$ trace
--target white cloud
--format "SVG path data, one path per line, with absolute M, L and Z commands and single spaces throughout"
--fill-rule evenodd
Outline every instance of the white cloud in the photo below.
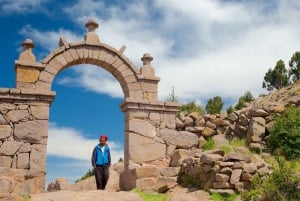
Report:
M 48 136 L 47 154 L 60 157 L 64 157 L 73 159 L 86 161 L 90 161 L 93 148 L 98 144 L 98 139 L 89 139 L 85 138 L 83 134 L 79 131 L 73 128 L 63 127 L 59 126 L 52 122 L 49 127 Z M 114 163 L 118 161 L 119 158 L 124 158 L 124 152 L 121 145 L 119 143 L 112 141 L 108 141 L 111 151 L 112 162 Z
M 62 78 L 57 81 L 59 84 L 64 85 L 75 86 L 84 88 L 87 91 L 92 91 L 98 93 L 107 94 L 112 97 L 117 98 L 124 98 L 123 93 L 120 85 L 112 75 L 104 70 L 98 67 L 91 65 L 87 65 L 81 64 L 83 65 L 77 65 L 77 66 L 73 68 L 75 75 L 76 76 L 68 76 L 68 75 Z
M 140 57 L 146 52 L 151 53 L 154 58 L 152 64 L 161 80 L 159 84 L 159 99 L 164 99 L 174 85 L 176 95 L 180 97 L 182 101 L 191 100 L 205 100 L 218 95 L 222 97 L 236 99 L 249 90 L 255 95 L 266 92 L 261 85 L 264 75 L 268 68 L 273 68 L 278 60 L 282 59 L 287 63 L 294 52 L 299 51 L 300 39 L 300 2 L 296 0 L 287 1 L 281 0 L 263 2 L 259 1 L 223 1 L 219 0 L 205 1 L 192 0 L 180 1 L 169 0 L 143 1 L 131 1 L 131 3 L 113 4 L 107 4 L 92 0 L 80 1 L 72 7 L 68 7 L 65 11 L 78 25 L 83 27 L 88 18 L 93 17 L 100 23 L 100 27 L 97 31 L 101 41 L 110 45 L 117 49 L 123 45 L 127 46 L 125 53 L 137 66 L 141 66 Z M 118 84 L 105 75 L 93 76 L 94 70 L 76 70 L 81 74 L 80 79 L 82 85 L 94 91 L 119 97 L 119 92 L 114 94 Z M 47 35 L 50 44 L 58 40 L 58 35 L 67 34 L 75 39 L 80 38 L 77 34 L 62 29 L 58 31 L 42 32 L 35 29 L 26 29 L 34 33 L 37 39 L 42 35 Z M 66 78 L 64 82 L 78 84 L 75 79 Z M 106 86 L 107 90 L 99 89 L 100 84 Z M 47 47 L 52 47 L 49 43 Z
M 78 36 L 77 34 L 70 31 L 62 28 L 58 30 L 54 31 L 54 30 L 45 31 L 41 31 L 35 28 L 34 29 L 31 25 L 27 25 L 23 27 L 22 28 L 19 32 L 24 38 L 28 38 L 32 39 L 36 46 L 40 46 L 41 47 L 45 50 L 52 51 L 59 47 L 59 38 L 61 37 L 65 37 L 65 39 L 69 42 L 79 41 L 83 40 L 83 36 Z
M 30 12 L 35 12 L 39 7 L 40 9 L 41 4 L 46 2 L 48 0 L 1 0 L 0 8 L 0 12 L 3 14 L 9 14 L 14 13 L 15 15 L 16 11 L 18 14 L 22 14 Z

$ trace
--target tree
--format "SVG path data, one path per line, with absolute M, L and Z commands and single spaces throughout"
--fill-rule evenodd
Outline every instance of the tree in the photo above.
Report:
M 190 102 L 181 106 L 180 111 L 187 111 L 188 113 L 195 112 L 199 112 L 199 114 L 205 114 L 204 109 L 200 106 L 199 106 L 194 102 L 196 101 L 191 101 L 193 102 Z
M 233 106 L 229 106 L 226 110 L 228 114 L 232 114 L 230 113 L 234 112 L 234 110 Z
M 171 102 L 178 102 L 179 99 L 178 96 L 175 95 L 175 89 L 173 85 L 172 87 L 171 94 L 170 92 L 168 99 L 167 97 L 166 101 Z
M 244 107 L 244 106 L 246 102 L 250 102 L 254 100 L 254 98 L 250 91 L 246 91 L 244 95 L 240 97 L 237 104 L 236 104 L 234 108 L 237 110 L 239 110 Z
M 245 101 L 246 102 L 250 102 L 254 100 L 254 98 L 251 92 L 250 91 L 246 91 L 244 95 L 243 96 L 243 97 Z
M 283 61 L 281 60 L 279 60 L 273 70 L 271 69 L 268 70 L 264 77 L 264 81 L 263 82 L 262 87 L 265 88 L 269 91 L 273 90 L 274 89 L 280 89 L 284 87 L 289 85 L 289 79 L 288 72 Z
M 290 66 L 289 72 L 289 76 L 294 82 L 298 80 L 300 80 L 300 52 L 295 52 L 291 58 L 291 60 L 289 62 L 289 68 Z
M 214 97 L 213 99 L 209 99 L 207 103 L 205 108 L 207 112 L 207 113 L 211 114 L 215 114 L 220 113 L 221 109 L 222 111 L 223 105 L 224 104 L 221 97 L 219 96 Z

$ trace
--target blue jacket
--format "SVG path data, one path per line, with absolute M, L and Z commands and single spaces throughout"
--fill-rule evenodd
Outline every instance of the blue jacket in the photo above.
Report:
M 94 167 L 102 165 L 109 165 L 111 164 L 111 160 L 110 149 L 106 144 L 104 147 L 104 152 L 102 153 L 101 147 L 99 143 L 94 149 L 93 152 L 91 162 L 92 162 L 92 166 Z

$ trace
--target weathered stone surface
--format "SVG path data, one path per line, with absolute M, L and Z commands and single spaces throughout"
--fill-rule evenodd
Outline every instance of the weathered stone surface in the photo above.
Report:
M 0 125 L 0 139 L 4 139 L 9 137 L 12 133 L 12 129 L 10 125 Z
M 132 119 L 129 124 L 129 126 L 128 130 L 131 132 L 133 132 L 141 135 L 144 136 L 152 138 L 157 135 L 156 132 L 156 127 L 152 124 L 149 122 L 145 120 L 137 119 Z
M 176 128 L 179 129 L 184 128 L 184 124 L 183 121 L 182 121 L 178 118 L 177 117 L 175 122 L 176 124 Z
M 241 176 L 242 172 L 242 169 L 233 169 L 230 180 L 231 185 L 232 184 L 234 184 L 240 181 Z
M 30 143 L 24 143 L 20 148 L 18 152 L 20 153 L 24 153 L 29 152 L 31 151 L 31 147 Z
M 160 131 L 160 135 L 162 139 L 163 139 L 169 144 L 175 145 L 176 147 L 181 148 L 187 148 L 196 147 L 198 144 L 198 138 L 196 134 L 186 131 L 179 131 L 168 129 L 161 129 Z
M 176 128 L 176 124 L 175 115 L 172 113 L 164 113 L 163 116 L 163 121 L 167 128 L 171 129 L 175 129 Z
M 211 121 L 207 121 L 205 125 L 207 126 L 205 127 L 208 127 L 214 130 L 214 128 L 215 130 L 217 126 L 215 126 L 217 125 L 211 122 Z
M 1 193 L 11 193 L 14 189 L 14 184 L 11 178 L 5 177 L 0 177 L 0 195 L 1 197 Z
M 257 168 L 256 164 L 252 163 L 247 163 L 243 165 L 243 171 L 247 173 L 251 173 L 252 174 L 256 172 Z
M 14 134 L 16 139 L 20 141 L 28 142 L 33 143 L 39 143 L 43 138 L 47 138 L 48 134 L 48 121 L 46 120 L 35 120 L 37 121 L 33 121 L 23 122 L 15 124 L 15 132 Z
M 230 184 L 227 182 L 213 182 L 213 188 L 218 189 L 225 189 L 230 187 Z
M 29 153 L 20 153 L 19 155 L 18 153 L 17 160 L 17 165 L 16 165 L 18 169 L 29 169 Z
M 31 171 L 40 170 L 45 170 L 46 166 L 46 145 L 36 144 L 31 146 L 33 147 L 32 148 L 30 156 L 30 169 Z
M 264 117 L 269 116 L 269 113 L 262 109 L 250 109 L 250 113 L 251 113 L 253 117 Z
M 247 135 L 247 141 L 250 142 L 260 142 L 262 138 L 265 133 L 265 129 L 266 123 L 265 119 L 261 117 L 253 117 L 250 121 L 248 130 Z
M 157 189 L 166 189 L 168 190 L 176 186 L 177 184 L 177 177 L 159 177 L 157 181 L 156 188 Z M 165 186 L 168 188 L 163 188 L 161 187 Z M 161 192 L 163 191 L 161 190 L 160 190 Z
M 201 160 L 203 163 L 210 164 L 214 163 L 215 161 L 219 161 L 223 159 L 223 157 L 221 155 L 217 154 L 204 154 L 201 156 Z
M 31 111 L 32 114 L 35 119 L 44 120 L 46 119 L 47 121 L 49 117 L 49 107 L 47 106 L 32 106 L 30 107 Z
M 0 150 L 0 155 L 13 156 L 21 146 L 22 146 L 23 142 L 9 141 L 3 141 L 5 142 L 1 145 Z
M 134 169 L 134 173 L 137 179 L 138 178 L 155 177 L 158 177 L 160 174 L 160 172 L 158 168 L 153 166 L 148 166 L 144 167 L 139 167 Z
M 229 123 L 223 119 L 221 118 L 215 118 L 217 119 L 213 120 L 213 123 L 218 126 L 227 126 Z
M 180 170 L 180 167 L 164 167 L 166 168 L 162 168 L 160 173 L 161 173 L 162 176 L 167 177 L 173 177 L 177 176 Z
M 12 161 L 12 157 L 8 156 L 1 156 L 0 154 L 0 167 L 11 167 Z
M 6 119 L 9 121 L 16 122 L 23 120 L 27 120 L 29 119 L 29 115 L 28 110 L 11 110 L 13 111 L 9 111 L 6 115 Z
M 233 121 L 237 121 L 238 119 L 238 115 L 234 113 L 230 113 L 228 117 L 229 120 Z
M 70 190 L 72 186 L 68 179 L 62 178 L 57 178 L 57 179 L 49 184 L 47 188 L 47 191 L 52 192 L 52 191 L 65 190 Z
M 7 124 L 7 122 L 1 113 L 0 114 L 0 125 L 2 125 L 5 124 L 3 125 Z
M 185 116 L 183 123 L 184 121 L 184 126 L 192 126 L 193 124 L 193 119 L 192 118 L 187 116 L 186 118 Z
M 230 153 L 226 156 L 225 156 L 223 161 L 244 161 L 248 163 L 252 162 L 251 161 L 251 158 L 250 158 L 247 156 L 237 153 Z
M 141 178 L 136 180 L 136 187 L 143 190 L 147 192 L 153 192 L 156 188 L 157 181 L 156 178 L 150 177 L 148 178 Z
M 213 129 L 209 127 L 205 127 L 202 133 L 203 136 L 205 137 L 209 137 L 217 133 L 216 132 L 214 129 Z
M 223 156 L 224 156 L 225 152 L 224 150 L 218 149 L 211 149 L 213 150 L 208 150 L 202 153 L 209 154 L 217 154 Z
M 185 159 L 192 156 L 194 154 L 191 151 L 183 149 L 176 149 L 171 159 L 170 166 L 173 167 L 179 167 L 184 159 Z
M 229 181 L 229 176 L 224 174 L 220 174 L 218 172 L 215 176 L 215 181 L 221 181 L 219 182 L 224 181 L 222 182 L 226 181 L 225 182 Z
M 217 147 L 221 147 L 224 146 L 229 145 L 229 143 L 225 136 L 226 135 L 218 134 L 220 135 L 216 135 L 212 136 L 212 138 L 214 141 Z
M 17 70 L 17 76 L 16 78 L 17 82 L 22 82 L 33 83 L 37 81 L 40 73 L 40 71 L 36 69 L 28 69 L 20 67 L 18 67 Z
M 232 171 L 232 169 L 228 167 L 224 167 L 226 168 L 222 168 L 220 171 L 220 173 L 231 175 Z
M 130 146 L 129 152 L 129 156 L 133 161 L 137 163 L 141 163 L 149 161 L 157 160 L 165 157 L 166 151 L 166 145 L 161 143 L 155 142 L 154 140 L 138 135 L 129 132 L 128 137 L 128 146 Z
M 1 103 L 0 106 L 0 111 L 14 110 L 16 107 L 14 104 L 8 103 Z

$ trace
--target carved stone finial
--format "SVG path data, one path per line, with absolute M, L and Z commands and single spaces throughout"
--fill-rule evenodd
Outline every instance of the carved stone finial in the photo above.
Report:
M 88 30 L 88 34 L 87 32 L 84 38 L 86 44 L 97 45 L 101 44 L 100 43 L 100 40 L 98 35 L 95 32 L 95 31 L 99 26 L 99 24 L 93 19 L 89 19 L 87 23 L 85 25 Z
M 90 32 L 94 32 L 99 26 L 99 25 L 95 20 L 91 18 L 92 19 L 89 19 L 87 23 L 86 22 L 85 26 L 88 30 Z
M 32 61 L 36 61 L 36 57 L 35 56 L 32 52 L 32 48 L 36 47 L 35 46 L 32 40 L 30 39 L 26 39 L 22 44 L 23 48 L 23 52 L 20 54 L 19 59 L 20 60 Z
M 151 60 L 152 62 L 153 58 L 149 53 L 145 53 L 141 59 L 143 61 L 143 65 L 151 65 Z
M 153 59 L 153 58 L 149 53 L 145 53 L 141 59 L 143 61 L 143 65 L 140 70 L 141 74 L 143 74 L 145 76 L 151 77 L 155 76 L 155 72 L 153 67 L 151 66 L 151 62 Z
M 31 48 L 34 48 L 35 46 L 32 40 L 30 39 L 25 39 L 25 40 L 22 44 L 24 50 Z

